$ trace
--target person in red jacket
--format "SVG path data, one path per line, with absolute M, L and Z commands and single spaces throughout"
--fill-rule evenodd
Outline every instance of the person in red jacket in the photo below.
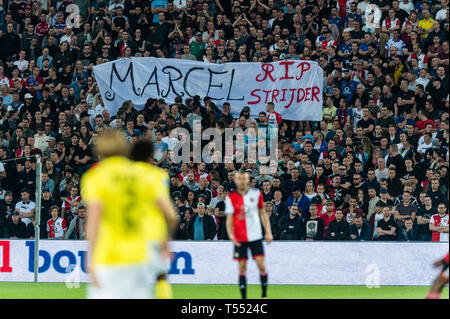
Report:
M 324 223 L 324 232 L 323 237 L 326 238 L 329 224 L 330 224 L 330 222 L 336 219 L 335 214 L 335 209 L 333 201 L 331 199 L 327 199 L 325 206 L 326 206 L 325 211 L 320 216 Z
M 440 299 L 441 293 L 444 286 L 449 283 L 449 252 L 447 252 L 446 256 L 442 259 L 437 261 L 433 264 L 435 268 L 436 267 L 442 267 L 442 270 L 438 276 L 433 283 L 426 297 L 428 299 Z

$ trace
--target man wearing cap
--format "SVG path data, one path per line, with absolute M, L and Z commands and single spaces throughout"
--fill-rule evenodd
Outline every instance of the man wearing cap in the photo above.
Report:
M 173 51 L 171 55 L 171 58 L 175 58 L 175 56 L 182 55 L 183 55 L 183 49 L 184 43 L 182 40 L 176 39 L 178 40 L 173 41 Z M 178 35 L 175 37 L 179 38 L 178 33 L 178 31 L 172 31 L 177 33 L 174 34 Z M 171 37 L 171 35 L 168 36 Z
M 197 203 L 197 213 L 191 218 L 187 227 L 188 239 L 191 240 L 211 240 L 215 237 L 217 233 L 216 224 L 212 216 L 207 214 L 206 213 L 206 207 L 204 203 Z
M 20 215 L 18 212 L 13 212 L 11 215 L 11 219 L 7 225 L 7 229 L 8 237 L 11 239 L 22 239 L 26 238 L 26 224 L 21 220 Z
M 200 32 L 196 32 L 195 35 L 195 39 L 194 41 L 190 43 L 191 54 L 195 56 L 198 61 L 201 61 L 205 52 L 206 46 L 206 45 L 202 40 L 202 33 Z
M 85 76 L 81 74 L 76 77 L 75 81 L 74 81 L 70 84 L 70 88 L 73 88 L 74 90 L 74 96 L 76 100 L 80 99 L 80 96 L 81 90 L 86 88 L 86 81 Z
M 10 79 L 12 76 L 12 70 L 16 67 L 13 65 L 14 59 L 14 58 L 10 56 L 8 56 L 5 60 L 4 70 L 4 74 L 8 79 L 8 84 L 10 83 Z
M 26 187 L 32 189 L 35 187 L 36 173 L 32 166 L 32 162 L 34 162 L 34 159 L 27 157 L 28 158 L 25 158 L 24 170 L 20 171 L 17 177 L 17 184 L 19 188 L 23 188 Z
M 32 94 L 28 92 L 28 88 L 23 90 L 28 93 L 26 93 L 24 95 L 24 106 L 23 104 L 24 109 L 30 111 L 33 115 L 38 108 L 37 103 L 37 101 Z M 21 92 L 20 94 L 22 94 Z

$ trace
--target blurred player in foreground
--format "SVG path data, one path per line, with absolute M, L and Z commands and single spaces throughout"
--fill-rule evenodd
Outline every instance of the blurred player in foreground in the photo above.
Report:
M 169 179 L 165 170 L 153 165 L 153 141 L 146 139 L 140 139 L 133 144 L 130 155 L 130 159 L 136 162 L 136 165 L 148 171 L 147 176 L 155 181 L 151 183 L 157 185 L 161 185 L 161 188 L 155 188 L 158 194 L 158 198 L 156 199 L 156 203 L 160 208 L 161 212 L 164 217 L 167 228 L 161 225 L 156 228 L 160 231 L 153 231 L 148 238 L 153 244 L 149 246 L 150 252 L 149 258 L 151 266 L 150 273 L 156 276 L 157 283 L 155 289 L 155 297 L 158 299 L 172 299 L 172 291 L 170 286 L 166 280 L 167 273 L 170 266 L 170 258 L 168 246 L 168 241 L 171 234 L 175 229 L 177 221 L 175 211 L 170 198 L 169 185 Z
M 88 213 L 87 236 L 89 243 L 88 269 L 92 282 L 87 291 L 87 297 L 92 299 L 117 298 L 143 299 L 152 297 L 151 277 L 149 273 L 149 238 L 157 238 L 162 233 L 167 232 L 167 226 L 160 209 L 156 195 L 164 188 L 162 181 L 158 182 L 148 174 L 148 169 L 128 160 L 131 145 L 122 133 L 116 131 L 107 133 L 100 137 L 96 146 L 96 151 L 101 161 L 96 167 L 88 171 L 83 177 L 81 182 L 84 200 L 87 204 Z
M 261 222 L 265 231 L 265 239 L 269 244 L 273 238 L 269 221 L 264 206 L 264 201 L 261 191 L 255 188 L 249 189 L 249 177 L 247 173 L 241 172 L 235 174 L 234 181 L 237 189 L 228 195 L 225 202 L 226 226 L 229 238 L 234 244 L 234 259 L 238 260 L 239 272 L 239 283 L 242 299 L 246 299 L 246 293 L 247 283 L 246 278 L 247 250 L 250 249 L 259 269 L 262 288 L 262 297 L 266 299 L 267 295 L 268 277 L 265 265 L 263 244 L 262 241 L 263 238 Z
M 436 262 L 434 264 L 435 267 L 442 267 L 442 270 L 439 275 L 434 281 L 426 298 L 429 299 L 440 299 L 442 290 L 443 289 L 445 285 L 449 283 L 449 253 L 447 253 L 447 254 L 443 259 Z

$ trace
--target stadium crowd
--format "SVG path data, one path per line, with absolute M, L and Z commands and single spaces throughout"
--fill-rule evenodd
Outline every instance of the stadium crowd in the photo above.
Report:
M 214 0 L 0 0 L 0 238 L 34 238 L 36 155 L 42 156 L 41 238 L 60 239 L 85 239 L 87 217 L 78 186 L 81 177 L 97 160 L 92 148 L 100 134 L 111 129 L 121 129 L 131 142 L 143 136 L 154 139 L 156 164 L 167 169 L 170 174 L 170 193 L 178 210 L 180 222 L 176 239 L 209 240 L 226 240 L 224 198 L 234 188 L 233 171 L 242 170 L 250 172 L 252 186 L 261 189 L 275 240 L 355 240 L 448 241 L 449 83 L 449 22 L 447 1 L 401 0 Z M 120 58 L 134 56 L 185 59 L 216 63 L 239 62 L 272 62 L 286 59 L 318 61 L 324 72 L 323 121 L 313 122 L 283 120 L 270 104 L 256 119 L 249 116 L 250 108 L 244 104 L 238 118 L 230 114 L 230 105 L 217 105 L 207 98 L 177 98 L 173 104 L 157 97 L 148 99 L 144 109 L 137 111 L 131 101 L 126 101 L 114 115 L 104 105 L 92 72 L 93 66 Z M 193 120 L 201 120 L 202 128 L 215 127 L 222 131 L 226 128 L 278 128 L 279 159 L 274 163 L 223 163 L 219 160 L 197 163 L 173 163 L 173 148 L 178 141 L 168 137 L 171 130 L 180 126 L 192 132 Z M 245 136 L 250 144 L 268 138 L 263 136 Z M 379 14 L 379 27 L 371 22 Z M 371 3 L 379 6 L 371 11 Z

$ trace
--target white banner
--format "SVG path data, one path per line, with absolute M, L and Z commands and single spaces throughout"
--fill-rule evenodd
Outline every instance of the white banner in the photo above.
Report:
M 259 112 L 265 111 L 266 102 L 273 102 L 275 106 L 275 111 L 281 114 L 283 119 L 292 120 L 307 120 L 318 121 L 322 120 L 323 71 L 317 62 L 302 60 L 288 60 L 272 63 L 237 63 L 215 64 L 179 59 L 165 59 L 149 57 L 125 58 L 95 66 L 93 71 L 105 105 L 114 116 L 124 101 L 131 100 L 137 109 L 143 109 L 148 98 L 164 98 L 166 102 L 173 103 L 175 98 L 180 95 L 183 99 L 197 95 L 202 98 L 208 95 L 219 107 L 225 102 L 231 103 L 231 111 L 233 115 L 238 115 L 244 106 L 250 106 L 252 116 L 257 117 Z
M 68 283 L 89 282 L 89 277 L 85 268 L 85 259 L 87 255 L 87 241 L 57 240 L 39 240 L 39 281 L 44 282 L 64 282 Z M 32 282 L 34 278 L 34 240 L 0 240 L 0 281 L 9 281 Z
M 433 262 L 443 257 L 448 250 L 448 243 L 436 243 L 346 242 L 274 242 L 265 246 L 267 267 L 271 284 L 336 285 L 366 285 L 371 286 L 396 285 L 429 286 L 440 270 L 432 267 Z M 169 282 L 174 283 L 199 284 L 236 284 L 238 276 L 237 263 L 232 260 L 233 247 L 231 242 L 222 242 L 176 241 L 170 243 L 170 250 L 174 253 L 169 273 Z M 65 282 L 70 284 L 90 281 L 84 266 L 87 251 L 87 241 L 56 241 L 44 240 L 40 242 L 39 282 Z M 29 282 L 33 281 L 33 271 L 34 241 L 16 240 L 0 240 L 0 281 L 20 281 Z M 248 283 L 253 284 L 259 283 L 259 276 L 255 263 L 249 259 L 248 268 Z

